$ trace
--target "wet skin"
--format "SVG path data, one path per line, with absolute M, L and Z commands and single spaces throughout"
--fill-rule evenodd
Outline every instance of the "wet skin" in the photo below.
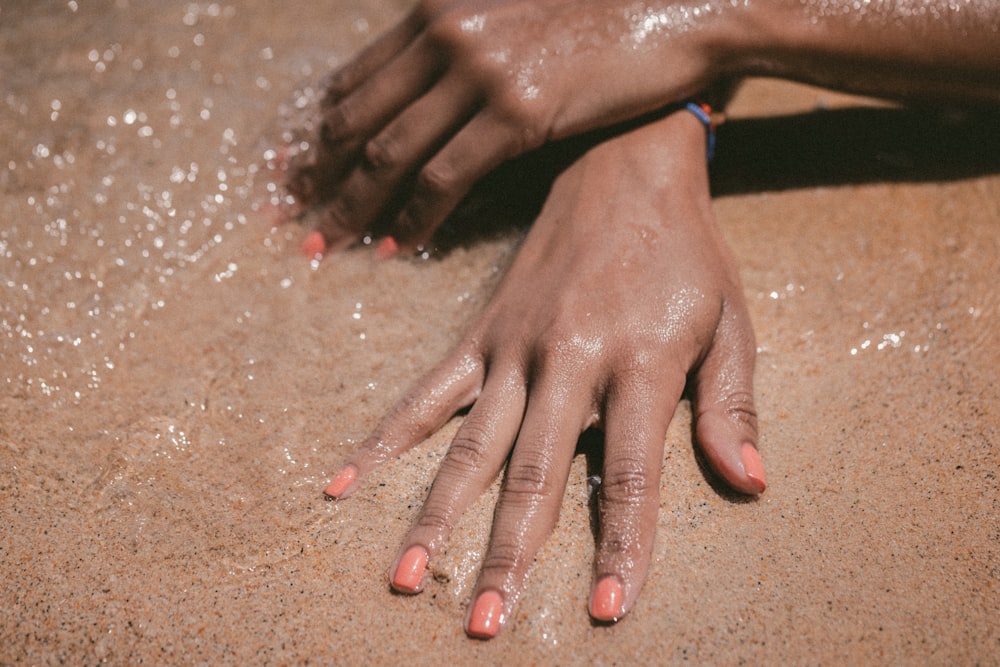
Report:
M 321 140 L 306 162 L 297 165 L 287 186 L 304 207 L 322 205 L 321 239 L 310 247 L 341 249 L 382 218 L 403 253 L 429 242 L 434 231 L 472 185 L 499 163 L 547 142 L 633 118 L 694 94 L 720 79 L 753 75 L 780 76 L 860 92 L 910 99 L 1000 101 L 1000 51 L 996 44 L 1000 4 L 989 0 L 876 0 L 860 4 L 852 0 L 550 0 L 422 0 L 409 17 L 331 77 L 324 102 Z
M 577 437 L 592 425 L 605 432 L 604 467 L 599 499 L 600 527 L 590 604 L 593 618 L 614 621 L 633 608 L 648 568 L 656 516 L 664 434 L 685 385 L 692 396 L 698 443 L 710 466 L 735 489 L 752 495 L 765 489 L 752 396 L 753 337 L 734 263 L 712 219 L 706 173 L 704 129 L 684 111 L 597 145 L 562 174 L 493 300 L 456 349 L 402 398 L 328 486 L 329 496 L 346 499 L 371 471 L 437 430 L 460 408 L 472 406 L 392 567 L 391 583 L 399 592 L 418 593 L 424 585 L 428 562 L 441 552 L 458 517 L 507 465 L 491 539 L 465 624 L 469 635 L 488 638 L 499 632 L 525 585 L 532 557 L 555 523 Z M 1000 3 L 982 1 L 888 0 L 853 10 L 850 2 L 771 0 L 743 2 L 635 2 L 631 0 L 423 0 L 411 16 L 333 76 L 323 106 L 321 141 L 305 162 L 293 166 L 288 186 L 303 207 L 321 207 L 324 220 L 308 243 L 312 253 L 343 248 L 380 219 L 393 241 L 380 247 L 382 256 L 422 246 L 476 180 L 503 161 L 548 141 L 639 116 L 730 75 L 767 74 L 898 98 L 1000 103 L 1000 53 L 995 42 Z
M 463 513 L 506 467 L 490 540 L 466 626 L 473 636 L 492 636 L 508 615 L 524 586 L 534 554 L 555 525 L 578 436 L 590 426 L 604 430 L 606 441 L 599 499 L 600 529 L 590 610 L 595 619 L 616 620 L 634 606 L 646 574 L 654 539 L 665 433 L 686 384 L 691 388 L 698 444 L 712 468 L 736 490 L 751 494 L 763 492 L 765 483 L 759 457 L 752 386 L 755 343 L 735 264 L 715 224 L 709 199 L 703 126 L 684 110 L 594 147 L 559 176 L 545 206 L 491 302 L 451 354 L 408 392 L 345 465 L 346 474 L 335 479 L 327 493 L 346 498 L 372 469 L 392 459 L 442 426 L 457 410 L 472 405 L 447 454 L 413 528 L 404 539 L 393 569 L 393 587 L 403 592 L 419 592 L 424 584 L 426 563 L 445 548 L 450 531 Z M 484 627 L 477 619 L 486 616 L 496 621 Z
M 319 228 L 332 250 L 350 243 L 382 214 L 392 217 L 391 234 L 405 252 L 428 242 L 437 227 L 472 185 L 498 164 L 549 141 L 643 114 L 699 89 L 708 67 L 683 38 L 675 47 L 675 67 L 685 60 L 684 86 L 649 84 L 657 80 L 635 70 L 639 62 L 650 74 L 662 63 L 649 42 L 656 41 L 627 10 L 631 2 L 563 0 L 423 1 L 407 19 L 332 77 L 324 98 L 322 139 L 311 164 L 301 166 L 288 187 L 306 206 L 322 202 L 326 213 Z M 384 210 L 389 201 L 396 201 L 395 210 Z

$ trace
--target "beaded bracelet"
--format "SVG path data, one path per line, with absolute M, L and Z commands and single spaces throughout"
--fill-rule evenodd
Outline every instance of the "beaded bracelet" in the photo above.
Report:
M 713 116 L 713 112 L 711 106 L 706 103 L 692 100 L 685 103 L 685 109 L 693 114 L 702 122 L 706 129 L 707 137 L 707 158 L 710 162 L 715 155 L 716 129 L 721 122 L 716 120 Z

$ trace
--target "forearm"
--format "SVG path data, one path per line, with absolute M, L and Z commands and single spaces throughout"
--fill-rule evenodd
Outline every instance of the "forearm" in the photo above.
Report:
M 726 38 L 720 41 L 720 70 L 747 75 L 776 76 L 849 91 L 910 100 L 988 102 L 1000 102 L 1000 0 L 745 0 L 742 6 L 732 11 L 726 24 Z

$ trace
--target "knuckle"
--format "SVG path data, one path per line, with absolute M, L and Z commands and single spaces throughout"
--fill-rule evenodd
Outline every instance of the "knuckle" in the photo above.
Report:
M 744 390 L 738 390 L 727 394 L 699 412 L 698 419 L 709 416 L 720 422 L 727 423 L 731 425 L 756 439 L 758 432 L 758 417 L 752 392 Z
M 659 491 L 657 479 L 643 470 L 641 462 L 634 460 L 627 460 L 609 464 L 603 477 L 601 491 L 603 500 L 608 503 L 619 505 L 634 505 L 639 504 L 657 495 Z
M 458 175 L 452 166 L 439 160 L 430 163 L 421 169 L 417 176 L 414 197 L 423 200 L 438 200 L 444 198 L 454 189 L 458 182 Z
M 541 89 L 541 81 L 534 81 L 530 75 L 506 69 L 498 70 L 495 62 L 489 62 L 479 67 L 486 73 L 482 76 L 484 93 L 487 98 L 490 117 L 502 131 L 502 136 L 509 151 L 509 157 L 537 148 L 550 138 L 550 131 L 553 125 L 553 109 Z
M 652 344 L 648 345 L 632 345 L 623 350 L 618 364 L 624 374 L 628 375 L 634 382 L 644 381 L 644 384 L 648 384 L 649 376 L 663 369 L 662 352 L 655 350 Z
M 466 423 L 449 448 L 446 464 L 460 471 L 475 472 L 483 468 L 489 443 L 488 435 L 485 430 L 476 425 Z
M 482 563 L 481 568 L 483 574 L 489 573 L 504 574 L 517 570 L 522 560 L 521 551 L 514 543 L 499 540 L 492 543 L 487 554 L 484 558 Z
M 562 368 L 571 368 L 594 361 L 600 357 L 605 346 L 602 337 L 585 334 L 581 327 L 575 326 L 571 318 L 561 318 L 547 327 L 538 344 L 541 366 L 550 365 L 553 369 Z
M 532 460 L 522 461 L 509 467 L 502 491 L 501 502 L 511 503 L 519 507 L 527 507 L 536 505 L 552 493 L 554 484 L 552 477 L 549 463 L 544 456 L 533 456 Z
M 634 547 L 638 541 L 633 532 L 621 526 L 604 523 L 601 527 L 599 546 L 595 558 L 595 565 L 600 569 L 617 569 L 616 566 L 620 566 L 624 557 L 634 556 Z
M 430 418 L 428 401 L 423 391 L 412 391 L 405 394 L 399 399 L 392 410 L 393 417 L 397 420 L 404 420 L 413 432 L 422 432 L 429 426 Z
M 395 450 L 389 443 L 385 435 L 380 429 L 375 429 L 377 430 L 370 434 L 363 445 L 352 455 L 351 460 L 360 467 L 368 467 L 381 465 L 392 459 L 395 454 Z
M 453 528 L 453 523 L 450 517 L 450 514 L 437 508 L 432 505 L 425 505 L 424 509 L 416 521 L 416 525 L 418 528 L 431 531 L 437 534 L 444 535 L 450 534 Z
M 328 110 L 336 106 L 340 101 L 344 95 L 351 87 L 353 77 L 350 68 L 346 67 L 338 70 L 329 75 L 323 83 L 325 91 L 320 103 L 321 109 Z
M 356 104 L 351 102 L 349 97 L 324 110 L 321 134 L 323 140 L 330 143 L 336 142 L 359 132 L 363 122 L 363 114 Z
M 731 420 L 744 425 L 750 429 L 756 434 L 758 425 L 758 417 L 752 393 L 745 391 L 741 391 L 729 395 L 726 404 L 726 414 Z
M 367 143 L 364 150 L 367 163 L 375 169 L 390 171 L 399 166 L 403 161 L 400 144 L 395 137 L 387 133 L 383 133 Z
M 520 91 L 505 88 L 501 91 L 493 93 L 492 99 L 497 116 L 508 129 L 508 149 L 506 157 L 511 158 L 539 147 L 546 141 L 547 136 L 546 125 L 539 105 L 526 99 Z
M 470 44 L 471 36 L 468 28 L 476 18 L 476 14 L 463 7 L 442 7 L 440 3 L 424 3 L 432 6 L 425 8 L 429 21 L 426 33 L 431 41 L 436 44 L 453 48 L 458 48 Z

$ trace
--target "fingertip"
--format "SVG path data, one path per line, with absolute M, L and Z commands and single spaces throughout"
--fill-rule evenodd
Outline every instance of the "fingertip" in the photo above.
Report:
M 326 496 L 333 499 L 341 499 L 347 496 L 358 476 L 358 470 L 352 465 L 348 465 L 329 483 L 325 490 Z
M 304 240 L 301 247 L 301 252 L 309 259 L 320 259 L 326 254 L 327 247 L 326 239 L 320 231 L 316 230 L 311 230 Z
M 503 599 L 498 591 L 488 590 L 480 594 L 476 599 L 470 610 L 466 625 L 466 632 L 470 637 L 482 639 L 491 639 L 497 635 L 505 619 L 503 611 Z
M 710 466 L 730 487 L 739 492 L 751 495 L 757 495 L 764 492 L 767 484 L 764 469 L 759 452 L 756 446 L 756 429 L 751 420 L 743 419 L 733 420 L 730 415 L 724 415 L 712 410 L 699 416 L 696 431 L 698 443 Z
M 624 594 L 622 584 L 616 576 L 611 575 L 600 578 L 593 588 L 590 601 L 589 610 L 591 617 L 598 621 L 612 623 L 617 622 L 624 614 Z
M 413 545 L 400 558 L 393 574 L 391 584 L 394 590 L 401 593 L 415 594 L 421 591 L 423 587 L 423 579 L 429 559 L 428 551 L 420 545 Z
M 760 494 L 764 492 L 767 486 L 763 464 L 758 450 L 752 443 L 744 443 L 741 449 L 740 456 L 746 478 L 749 483 L 749 489 L 752 494 Z
M 399 251 L 399 245 L 393 236 L 385 236 L 376 247 L 374 252 L 377 259 L 382 260 L 388 260 L 397 255 Z

